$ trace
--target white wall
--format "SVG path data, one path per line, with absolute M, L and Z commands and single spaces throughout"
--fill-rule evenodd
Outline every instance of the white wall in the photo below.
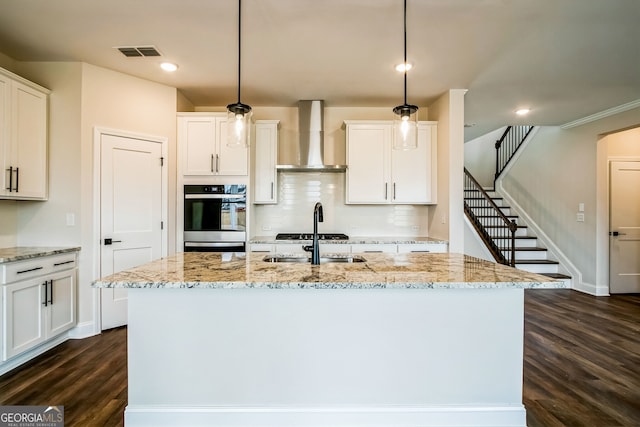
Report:
M 449 240 L 449 252 L 464 253 L 464 217 L 463 194 L 464 142 L 464 95 L 467 91 L 463 89 L 452 89 L 440 97 L 429 109 L 429 119 L 438 121 L 438 204 L 429 211 L 429 236 Z
M 558 127 L 541 127 L 535 137 L 526 147 L 503 181 L 504 188 L 567 257 L 578 271 L 578 277 L 572 278 L 576 288 L 595 294 L 607 294 L 609 276 L 601 271 L 608 268 L 608 253 L 598 252 L 597 239 L 609 239 L 598 234 L 606 233 L 606 224 L 604 230 L 597 230 L 599 211 L 608 201 L 597 196 L 597 173 L 603 161 L 606 170 L 607 150 L 602 161 L 597 154 L 598 142 L 604 134 L 627 128 L 640 124 L 640 108 L 631 110 L 574 127 L 565 129 Z M 578 203 L 585 203 L 585 222 L 577 222 Z
M 479 183 L 485 188 L 493 188 L 494 182 L 496 158 L 496 154 L 495 143 L 502 135 L 507 127 L 505 126 L 487 134 L 464 143 L 464 166 Z

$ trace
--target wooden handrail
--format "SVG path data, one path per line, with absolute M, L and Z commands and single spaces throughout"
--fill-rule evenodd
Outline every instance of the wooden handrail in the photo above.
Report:
M 465 191 L 472 191 L 481 196 L 482 206 L 472 206 L 468 203 L 466 197 L 464 204 L 465 212 L 496 260 L 501 263 L 513 266 L 515 266 L 515 234 L 518 227 L 515 221 L 511 221 L 502 211 L 484 189 L 470 173 L 466 168 L 464 168 L 465 180 Z M 493 226 L 500 234 L 500 228 L 503 227 L 510 232 L 496 237 L 502 239 L 509 239 L 509 246 L 504 246 L 498 245 L 485 226 L 474 212 L 472 208 L 488 210 L 486 213 L 491 213 L 487 217 L 497 219 Z M 507 257 L 503 252 L 503 250 L 509 252 Z

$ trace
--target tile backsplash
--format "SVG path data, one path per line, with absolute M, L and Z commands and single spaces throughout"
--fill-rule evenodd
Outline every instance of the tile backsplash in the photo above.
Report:
M 343 233 L 353 236 L 407 236 L 411 237 L 428 236 L 428 216 L 429 206 L 407 205 L 345 205 L 345 173 L 292 172 L 279 172 L 278 205 L 253 205 L 251 236 L 270 236 L 282 232 L 311 232 L 313 228 L 313 209 L 316 202 L 320 201 L 323 205 L 324 221 L 318 225 L 319 232 L 334 233 Z

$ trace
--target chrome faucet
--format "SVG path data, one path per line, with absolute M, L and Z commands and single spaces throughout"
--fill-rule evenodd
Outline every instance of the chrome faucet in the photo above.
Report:
M 320 263 L 319 241 L 318 234 L 318 222 L 323 222 L 323 208 L 321 202 L 316 202 L 314 209 L 314 216 L 313 239 L 311 247 L 307 245 L 303 246 L 303 249 L 308 252 L 311 252 L 311 265 L 319 265 Z

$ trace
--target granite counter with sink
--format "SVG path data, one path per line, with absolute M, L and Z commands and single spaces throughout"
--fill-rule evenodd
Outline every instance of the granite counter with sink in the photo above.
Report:
M 524 288 L 565 286 L 544 277 L 459 254 L 361 254 L 365 262 L 327 262 L 316 265 L 299 262 L 266 262 L 274 254 L 186 253 L 175 255 L 98 280 L 93 286 L 125 288 L 128 293 L 128 405 L 125 411 L 125 426 L 205 425 L 210 426 L 418 426 L 526 426 L 526 413 L 522 400 Z

